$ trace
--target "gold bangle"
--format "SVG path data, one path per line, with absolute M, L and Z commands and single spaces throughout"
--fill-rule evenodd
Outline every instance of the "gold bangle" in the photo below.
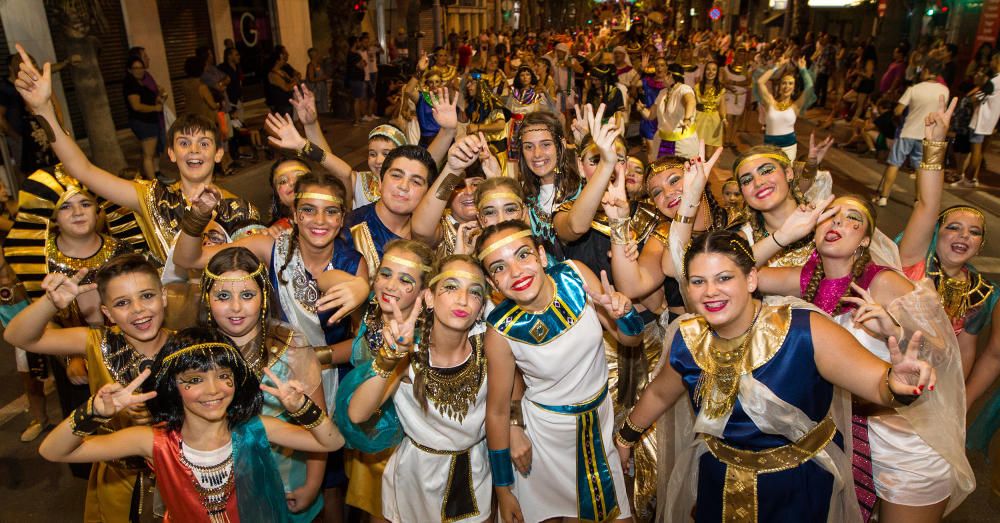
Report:
M 693 224 L 696 219 L 696 215 L 688 216 L 684 216 L 679 214 L 675 216 L 674 221 L 683 224 Z
M 327 345 L 329 346 L 315 347 L 314 351 L 317 357 L 317 359 L 321 365 L 328 365 L 332 364 L 332 351 L 331 346 Z
M 629 448 L 633 448 L 637 442 L 630 442 L 626 440 L 622 437 L 617 430 L 613 435 L 615 443 L 623 447 Z
M 520 427 L 524 430 L 525 426 L 523 419 L 523 414 L 521 400 L 512 400 L 510 408 L 510 425 Z
M 630 416 L 625 416 L 624 425 L 635 431 L 640 433 L 644 433 L 648 428 L 641 428 L 637 426 L 631 421 Z
M 629 217 L 612 219 L 610 217 L 608 221 L 611 241 L 613 245 L 626 245 L 630 243 L 634 240 L 631 228 L 631 220 Z

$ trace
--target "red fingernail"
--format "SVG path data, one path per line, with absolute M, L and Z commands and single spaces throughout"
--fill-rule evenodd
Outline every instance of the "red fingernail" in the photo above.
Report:
M 918 389 L 922 392 L 923 391 L 925 387 L 924 385 L 920 385 L 919 387 L 918 385 Z
M 933 385 L 932 384 L 929 388 L 930 391 L 934 391 L 935 390 L 935 386 Z
M 914 393 L 915 395 L 919 395 L 920 394 L 920 390 L 918 389 L 914 389 Z

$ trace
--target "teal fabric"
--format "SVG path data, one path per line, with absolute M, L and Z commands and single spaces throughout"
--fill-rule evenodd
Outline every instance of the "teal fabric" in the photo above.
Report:
M 244 522 L 290 522 L 289 513 L 284 495 L 285 490 L 272 455 L 268 438 L 262 422 L 258 415 L 246 422 L 232 428 L 232 440 L 234 464 L 235 484 L 240 520 Z
M 348 416 L 348 407 L 355 392 L 363 383 L 375 375 L 370 358 L 346 375 L 338 386 L 335 403 L 334 420 L 345 439 L 347 447 L 356 449 L 366 453 L 375 453 L 397 446 L 402 440 L 404 433 L 391 396 L 368 421 L 360 424 L 353 423 Z M 363 335 L 359 334 L 355 341 L 356 345 Z
M 992 438 L 997 429 L 1000 428 L 1000 393 L 995 392 L 988 402 L 984 405 L 983 409 L 969 428 L 967 434 L 967 446 L 969 449 L 978 450 L 985 453 L 988 449 Z
M 9 305 L 0 305 L 0 320 L 4 327 L 21 311 L 25 309 L 30 304 L 30 300 L 23 300 L 23 301 Z
M 582 315 L 587 305 L 587 295 L 583 287 L 584 283 L 582 278 L 567 261 L 546 267 L 546 272 L 555 282 L 556 295 L 549 307 L 538 313 L 527 312 L 511 300 L 507 299 L 500 303 L 488 316 L 487 321 L 501 335 L 518 342 L 533 345 L 546 345 L 574 325 Z

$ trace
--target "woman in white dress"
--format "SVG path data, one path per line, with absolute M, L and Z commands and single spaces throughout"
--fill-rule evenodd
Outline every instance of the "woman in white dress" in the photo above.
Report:
M 614 451 L 612 398 L 607 394 L 608 367 L 602 336 L 602 327 L 624 345 L 640 344 L 644 323 L 627 298 L 587 268 L 572 261 L 548 265 L 544 251 L 527 226 L 519 222 L 506 222 L 486 228 L 477 242 L 478 257 L 495 288 L 507 298 L 488 315 L 486 341 L 489 381 L 486 424 L 491 469 L 502 520 L 539 521 L 561 517 L 592 521 L 631 520 L 631 512 L 618 457 Z M 525 389 L 521 404 L 524 428 L 532 445 L 531 458 L 518 461 L 519 474 L 514 474 L 510 451 L 511 398 L 517 369 L 523 374 Z
M 382 479 L 382 508 L 384 517 L 391 522 L 423 522 L 436 520 L 474 522 L 489 520 L 492 514 L 492 487 L 485 443 L 486 381 L 486 360 L 483 348 L 481 314 L 488 295 L 485 277 L 475 258 L 460 254 L 449 256 L 439 262 L 435 275 L 422 295 L 428 306 L 426 315 L 421 319 L 421 307 L 414 307 L 407 317 L 394 308 L 395 321 L 386 325 L 387 339 L 400 350 L 381 350 L 351 397 L 347 410 L 351 422 L 366 423 L 390 398 L 406 436 L 387 463 Z M 417 323 L 428 326 L 422 330 Z

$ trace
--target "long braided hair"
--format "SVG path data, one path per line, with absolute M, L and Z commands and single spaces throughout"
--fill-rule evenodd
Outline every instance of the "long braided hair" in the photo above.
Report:
M 855 283 L 859 281 L 868 266 L 872 262 L 870 249 L 863 245 L 859 245 L 860 253 L 855 254 L 850 274 L 851 282 Z M 821 283 L 825 276 L 825 272 L 821 256 L 803 293 L 802 299 L 811 303 L 815 300 Z M 852 197 L 852 202 L 863 204 L 874 222 L 876 216 L 876 210 L 867 199 L 860 197 Z M 840 299 L 852 292 L 849 284 L 838 299 L 836 308 L 831 312 L 831 316 L 836 316 L 843 312 Z M 866 223 L 867 233 L 865 237 L 871 239 L 874 228 L 874 223 Z
M 295 201 L 296 209 L 299 203 L 298 194 L 304 192 L 308 189 L 326 189 L 343 202 L 346 198 L 346 189 L 341 181 L 334 176 L 321 172 L 311 172 L 301 175 L 295 185 L 296 196 Z M 299 226 L 296 220 L 293 220 L 293 227 L 290 233 L 290 242 L 289 247 L 277 276 L 278 280 L 283 284 L 287 283 L 284 277 L 284 273 L 298 248 L 299 238 Z M 343 228 L 336 235 L 342 234 Z

